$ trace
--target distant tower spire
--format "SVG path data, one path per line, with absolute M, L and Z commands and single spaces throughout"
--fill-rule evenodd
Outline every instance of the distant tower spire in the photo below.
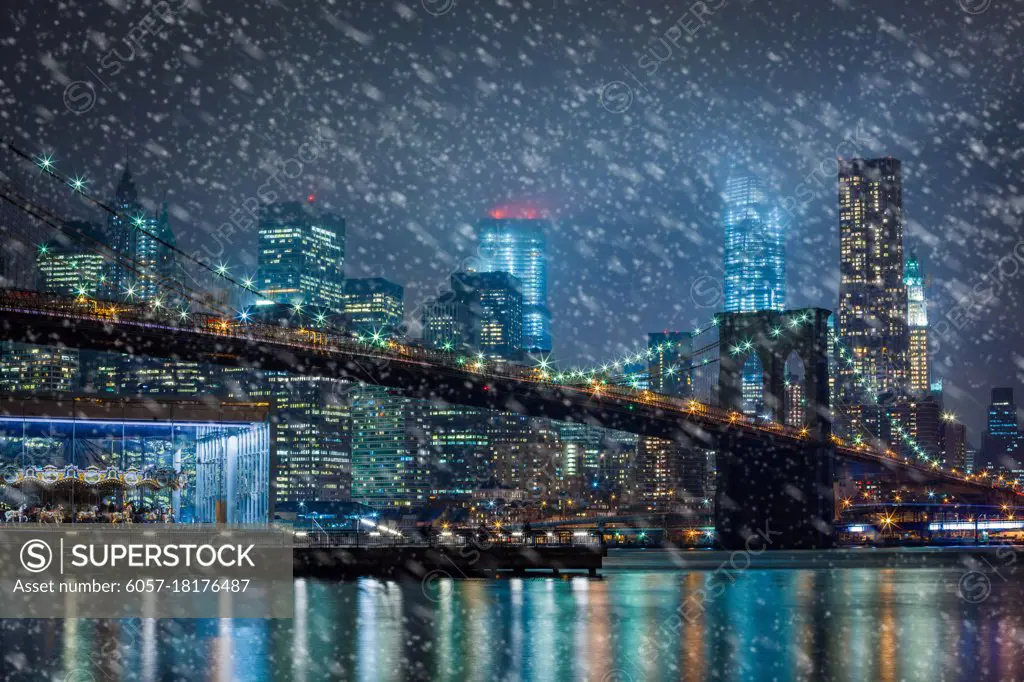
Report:
M 130 169 L 130 160 L 127 146 L 123 173 L 119 181 L 115 194 L 115 203 L 120 205 L 137 204 L 138 200 L 137 192 Z

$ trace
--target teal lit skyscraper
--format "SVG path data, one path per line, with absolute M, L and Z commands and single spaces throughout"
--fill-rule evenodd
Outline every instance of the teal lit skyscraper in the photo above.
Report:
M 284 304 L 316 307 L 333 312 L 340 312 L 343 307 L 344 286 L 343 271 L 345 244 L 345 223 L 340 217 L 316 210 L 311 203 L 284 202 L 267 205 L 259 218 L 258 289 L 271 301 Z
M 727 182 L 725 194 L 724 296 L 726 312 L 748 312 L 762 310 L 783 310 L 786 303 L 785 257 L 784 239 L 780 209 L 770 197 L 767 185 L 759 177 L 743 175 L 730 178 Z
M 480 244 L 480 255 L 484 263 L 481 271 L 495 271 L 509 273 L 520 280 L 523 306 L 522 348 L 529 352 L 547 352 L 551 350 L 550 315 L 547 305 L 547 260 L 545 228 L 551 223 L 538 217 L 531 211 L 524 213 L 522 217 L 509 217 L 508 212 L 497 210 L 491 213 L 491 217 L 480 221 L 478 228 Z
M 784 237 L 780 210 L 771 198 L 766 183 L 758 177 L 750 175 L 735 175 L 727 181 L 725 195 L 724 286 L 725 308 L 726 312 L 750 312 L 762 310 L 784 310 L 786 301 L 785 258 Z M 743 368 L 743 396 L 744 412 L 748 414 L 760 414 L 764 411 L 763 398 L 763 370 L 756 356 L 750 356 Z
M 139 270 L 134 283 L 138 291 L 137 295 L 140 300 L 166 299 L 177 292 L 173 284 L 174 270 L 174 252 L 172 247 L 176 246 L 176 240 L 170 228 L 166 203 L 165 202 L 158 217 L 147 216 L 138 218 L 142 221 L 142 228 L 136 231 L 136 266 Z
M 134 256 L 137 237 L 130 218 L 142 215 L 135 184 L 127 163 L 116 189 L 113 204 L 115 211 L 108 220 L 106 237 L 108 245 L 116 252 L 116 261 L 110 264 L 102 294 L 111 299 L 117 299 L 130 290 L 132 283 L 132 274 L 128 264 Z
M 117 186 L 113 203 L 116 213 L 110 216 L 107 226 L 107 243 L 116 253 L 116 259 L 111 263 L 100 293 L 107 298 L 143 301 L 171 297 L 178 288 L 174 285 L 175 264 L 174 255 L 175 238 L 170 226 L 165 202 L 158 217 L 148 215 L 142 207 L 130 169 L 127 163 Z

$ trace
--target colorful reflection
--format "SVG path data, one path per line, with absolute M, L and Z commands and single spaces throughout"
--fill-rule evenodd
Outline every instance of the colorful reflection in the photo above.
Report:
M 985 602 L 969 603 L 957 594 L 957 569 L 859 569 L 681 570 L 667 558 L 661 570 L 654 570 L 649 553 L 643 572 L 620 568 L 599 579 L 557 577 L 455 581 L 426 595 L 418 583 L 370 580 L 343 583 L 303 580 L 295 582 L 296 614 L 292 621 L 219 620 L 11 621 L 3 622 L 7 679 L 158 680 L 358 680 L 367 682 L 430 679 L 465 682 L 501 679 L 546 680 L 765 680 L 818 678 L 840 680 L 995 680 L 1021 675 L 1021 621 L 1024 579 L 1005 569 Z

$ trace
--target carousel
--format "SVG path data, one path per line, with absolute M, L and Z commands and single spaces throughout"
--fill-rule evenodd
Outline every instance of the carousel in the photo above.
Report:
M 71 464 L 62 468 L 51 465 L 42 467 L 8 467 L 2 471 L 2 486 L 10 489 L 3 496 L 7 502 L 1 505 L 3 523 L 125 523 L 174 522 L 174 507 L 158 500 L 167 496 L 158 493 L 179 491 L 185 488 L 186 478 L 183 473 L 167 468 L 148 467 L 141 470 L 133 467 L 123 470 L 113 467 L 103 469 L 93 466 L 83 469 Z M 13 506 L 10 500 L 16 500 L 19 506 Z

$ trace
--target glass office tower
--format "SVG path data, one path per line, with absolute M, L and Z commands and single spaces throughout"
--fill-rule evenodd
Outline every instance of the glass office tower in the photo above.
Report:
M 258 241 L 258 288 L 271 302 L 293 305 L 312 306 L 337 313 L 342 311 L 344 288 L 343 270 L 345 247 L 345 223 L 340 217 L 316 209 L 311 203 L 283 202 L 266 206 L 260 217 Z
M 728 180 L 726 186 L 724 266 L 725 275 L 724 290 L 726 312 L 745 312 L 761 310 L 781 310 L 785 308 L 786 294 L 784 238 L 780 210 L 770 197 L 767 186 L 761 179 L 754 176 L 734 176 Z
M 504 212 L 494 211 L 491 217 L 480 221 L 478 228 L 480 244 L 480 254 L 483 264 L 482 271 L 495 271 L 509 273 L 520 280 L 522 287 L 523 321 L 522 348 L 529 352 L 550 352 L 552 345 L 550 326 L 550 313 L 547 306 L 547 248 L 545 231 L 550 225 L 549 221 L 535 217 L 504 217 Z

